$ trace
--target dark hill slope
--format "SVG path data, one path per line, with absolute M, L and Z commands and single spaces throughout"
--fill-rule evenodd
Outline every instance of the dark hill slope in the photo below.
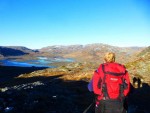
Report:
M 21 46 L 0 46 L 0 57 L 2 58 L 7 57 L 18 56 L 31 54 L 35 54 L 39 51 L 38 50 L 34 50 Z
M 9 48 L 22 51 L 22 52 L 29 53 L 37 51 L 38 50 L 33 50 L 26 47 L 20 46 L 6 46 Z
M 20 50 L 15 49 L 7 47 L 2 47 L 1 45 L 0 50 L 0 54 L 4 56 L 4 57 L 11 56 L 18 56 L 27 54 L 29 54 Z

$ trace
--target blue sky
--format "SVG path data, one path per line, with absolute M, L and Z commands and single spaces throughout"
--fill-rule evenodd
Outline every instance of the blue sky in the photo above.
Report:
M 24 46 L 33 49 L 37 49 L 48 46 L 55 45 L 62 45 L 83 44 L 102 43 L 111 45 L 116 46 L 150 46 L 150 0 L 0 0 L 0 46 Z

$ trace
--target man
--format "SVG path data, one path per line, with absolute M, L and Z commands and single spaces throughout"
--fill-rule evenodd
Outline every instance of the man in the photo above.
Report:
M 126 113 L 126 112 L 123 106 L 125 97 L 126 97 L 129 92 L 130 86 L 130 82 L 128 73 L 124 66 L 125 65 L 120 64 L 115 62 L 115 54 L 111 52 L 107 52 L 104 57 L 104 62 L 106 63 L 100 64 L 99 68 L 95 71 L 92 79 L 93 91 L 95 95 L 97 95 L 96 99 L 95 112 L 96 113 Z

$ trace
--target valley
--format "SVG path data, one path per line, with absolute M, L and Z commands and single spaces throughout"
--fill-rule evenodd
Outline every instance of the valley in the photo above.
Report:
M 37 59 L 39 56 L 43 61 L 43 58 L 51 58 L 55 59 L 59 58 L 66 59 L 65 61 L 59 60 L 59 62 L 54 62 L 49 64 L 57 67 L 52 68 L 44 67 L 22 67 L 0 66 L 0 75 L 1 79 L 0 86 L 0 110 L 4 113 L 8 112 L 13 113 L 75 113 L 82 113 L 93 101 L 94 96 L 93 93 L 88 91 L 87 85 L 92 77 L 94 70 L 98 67 L 100 63 L 103 63 L 103 56 L 105 52 L 110 51 L 115 52 L 117 57 L 117 62 L 125 64 L 126 67 L 130 75 L 131 85 L 132 85 L 131 92 L 128 99 L 129 99 L 128 112 L 131 113 L 149 113 L 150 111 L 149 107 L 150 97 L 150 74 L 149 76 L 150 68 L 150 51 L 149 47 L 133 48 L 121 48 L 103 44 L 93 44 L 85 46 L 77 45 L 67 47 L 65 46 L 57 46 L 47 47 L 42 49 L 37 52 L 32 52 L 23 56 L 6 56 L 5 59 L 12 58 L 18 61 L 23 61 Z M 140 84 L 137 82 L 134 83 L 133 78 L 136 78 L 141 80 Z M 94 106 L 89 109 L 88 113 L 94 113 Z M 75 60 L 68 63 L 68 58 L 70 62 L 70 58 Z

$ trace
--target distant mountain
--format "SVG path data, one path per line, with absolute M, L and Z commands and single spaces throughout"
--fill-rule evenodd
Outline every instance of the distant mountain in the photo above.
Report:
M 39 51 L 37 50 L 29 49 L 29 48 L 21 46 L 7 46 L 7 48 L 9 48 L 22 51 L 26 53 L 37 52 Z
M 105 44 L 99 43 L 95 43 L 97 44 L 78 45 L 62 46 L 51 46 L 45 47 L 39 50 L 42 54 L 42 52 L 46 54 L 46 53 L 58 55 L 58 56 L 69 57 L 77 59 L 81 61 L 84 61 L 97 62 L 97 61 L 102 62 L 103 60 L 104 53 L 112 51 L 110 52 L 112 52 L 116 53 L 117 59 L 120 62 L 125 62 L 131 60 L 131 56 L 135 55 L 143 49 L 143 47 L 121 47 L 113 46 Z
M 82 45 L 71 45 L 67 46 L 59 45 L 53 45 L 55 46 L 51 46 L 45 47 L 39 50 L 39 51 L 44 52 L 50 52 L 54 54 L 68 54 L 72 52 L 78 51 L 79 49 L 79 51 L 83 49 L 84 46 Z
M 17 56 L 29 54 L 31 52 L 32 52 L 34 51 L 25 47 L 19 46 L 0 46 L 0 56 L 6 57 L 9 56 Z
M 34 50 L 26 48 L 27 47 L 17 46 L 9 46 L 3 47 L 5 46 L 0 46 L 0 57 L 15 56 L 24 55 L 20 57 L 23 60 L 35 59 L 39 56 L 52 57 L 50 58 L 55 57 L 74 58 L 76 61 L 81 62 L 91 62 L 98 63 L 98 64 L 103 62 L 103 57 L 106 52 L 112 52 L 116 53 L 116 61 L 120 63 L 126 63 L 129 61 L 131 61 L 136 58 L 137 54 L 143 50 L 145 48 L 143 47 L 121 47 L 113 46 L 105 44 L 99 43 L 94 43 L 96 44 L 78 45 L 70 45 L 66 46 L 62 45 L 57 45 L 45 47 L 38 50 Z

